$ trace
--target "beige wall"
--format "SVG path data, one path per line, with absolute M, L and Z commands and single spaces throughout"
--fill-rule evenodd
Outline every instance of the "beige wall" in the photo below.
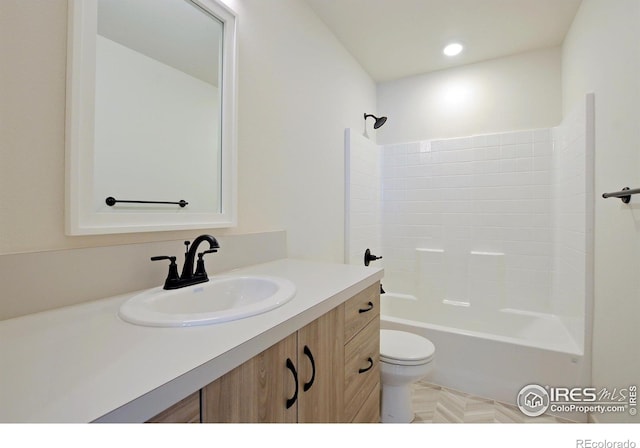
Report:
M 383 144 L 465 136 L 527 129 L 552 127 L 559 124 L 562 116 L 561 103 L 561 48 L 555 47 L 511 56 L 382 83 L 378 84 L 378 112 L 389 117 L 384 127 L 379 130 L 377 141 Z
M 103 236 L 69 237 L 64 235 L 64 144 L 67 0 L 1 0 L 0 5 L 0 53 L 3 57 L 0 82 L 0 267 L 0 281 L 4 286 L 0 299 L 0 319 L 7 318 L 161 284 L 167 268 L 147 261 L 151 255 L 182 255 L 181 241 L 205 232 L 227 239 L 224 247 L 207 265 L 211 274 L 237 264 L 238 256 L 246 265 L 287 252 L 272 249 L 271 236 L 255 237 L 254 233 L 286 230 L 287 240 L 281 244 L 291 257 L 343 262 L 344 171 L 343 138 L 345 128 L 362 126 L 362 112 L 375 110 L 375 84 L 302 1 L 227 0 L 228 4 L 239 13 L 239 226 L 235 229 L 107 235 Z M 36 284 L 21 287 L 31 280 Z
M 375 84 L 306 5 L 298 0 L 265 1 L 261 0 L 226 0 L 239 15 L 239 227 L 232 230 L 212 230 L 213 235 L 246 233 L 285 229 L 287 234 L 290 256 L 340 262 L 343 254 L 343 128 L 361 126 L 363 112 L 376 110 Z M 0 87 L 0 255 L 4 254 L 175 240 L 192 237 L 199 232 L 162 232 L 108 236 L 68 237 L 64 235 L 64 142 L 67 0 L 1 0 L 0 5 L 0 44 L 3 56 Z
M 593 334 L 593 382 L 596 387 L 619 388 L 638 383 L 640 376 L 640 357 L 638 349 L 640 338 L 640 280 L 638 273 L 640 262 L 640 199 L 635 195 L 629 206 L 616 199 L 601 199 L 602 192 L 617 190 L 625 186 L 640 188 L 640 0 L 584 0 L 563 45 L 563 108 L 565 113 L 588 92 L 595 92 L 595 124 L 596 128 L 595 165 L 595 268 L 594 288 L 595 300 Z M 612 422 L 631 421 L 640 422 L 639 416 L 610 414 L 593 415 L 597 421 Z

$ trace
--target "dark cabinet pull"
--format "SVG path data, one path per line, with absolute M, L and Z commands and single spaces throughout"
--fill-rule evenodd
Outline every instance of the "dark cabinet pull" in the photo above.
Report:
M 359 313 L 364 313 L 370 311 L 374 308 L 374 306 L 373 302 L 369 301 L 368 304 L 368 308 L 360 309 L 359 308 Z
M 374 364 L 373 360 L 370 356 L 367 360 L 369 362 L 369 366 L 368 366 L 365 368 L 360 368 L 358 372 L 361 374 L 366 372 L 372 369 Z
M 286 366 L 292 373 L 294 378 L 295 384 L 295 391 L 293 397 L 286 400 L 286 409 L 288 409 L 297 401 L 299 384 L 298 383 L 298 377 L 297 372 L 293 363 L 290 358 L 287 358 L 286 365 Z
M 316 370 L 315 363 L 313 356 L 309 347 L 305 345 L 303 352 L 309 359 L 311 363 L 312 369 L 312 375 L 310 380 L 303 385 L 303 391 L 308 391 L 314 383 L 315 379 Z

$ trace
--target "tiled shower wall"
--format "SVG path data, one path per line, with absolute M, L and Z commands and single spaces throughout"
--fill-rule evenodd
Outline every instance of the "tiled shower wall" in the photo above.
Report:
M 560 126 L 554 128 L 553 178 L 554 192 L 554 247 L 552 291 L 552 312 L 560 317 L 578 341 L 578 335 L 584 334 L 586 304 L 590 303 L 592 295 L 593 261 L 594 174 L 594 94 L 588 94 L 584 102 L 577 105 L 565 118 Z
M 416 142 L 379 147 L 359 134 L 346 131 L 347 196 L 346 201 L 346 262 L 361 264 L 364 248 L 369 247 L 385 257 L 379 263 L 385 267 L 384 287 L 388 291 L 416 296 L 434 312 L 445 304 L 492 310 L 506 308 L 559 315 L 578 343 L 584 334 L 585 310 L 591 293 L 593 216 L 593 95 L 587 95 L 585 102 L 579 105 L 555 128 L 482 135 L 462 138 Z
M 383 165 L 383 252 L 385 256 L 385 285 L 391 290 L 441 301 L 446 300 L 463 305 L 486 308 L 510 308 L 545 313 L 550 312 L 552 253 L 552 227 L 551 174 L 553 142 L 551 129 L 533 130 L 393 145 L 384 147 Z
M 381 200 L 381 147 L 362 135 L 350 129 L 346 129 L 345 134 L 345 220 L 345 264 L 364 265 L 364 252 L 368 248 L 375 254 L 380 254 L 382 233 L 381 218 L 382 205 Z

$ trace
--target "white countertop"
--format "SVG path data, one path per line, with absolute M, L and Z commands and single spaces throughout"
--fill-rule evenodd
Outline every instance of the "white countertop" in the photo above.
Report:
M 241 320 L 201 327 L 173 328 L 157 328 L 133 325 L 121 320 L 117 315 L 120 304 L 136 293 L 132 293 L 8 320 L 0 321 L 0 422 L 60 422 L 123 421 L 142 422 L 224 374 L 315 319 L 382 278 L 382 269 L 285 259 L 235 270 L 223 274 L 278 276 L 289 279 L 297 286 L 296 295 L 291 301 L 272 311 Z

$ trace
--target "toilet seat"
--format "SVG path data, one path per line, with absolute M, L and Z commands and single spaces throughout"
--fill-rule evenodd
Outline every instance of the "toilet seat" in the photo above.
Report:
M 412 366 L 425 364 L 431 361 L 435 352 L 435 347 L 432 342 L 425 338 L 418 335 L 402 331 L 390 330 L 384 329 L 380 331 L 380 360 L 389 364 Z

